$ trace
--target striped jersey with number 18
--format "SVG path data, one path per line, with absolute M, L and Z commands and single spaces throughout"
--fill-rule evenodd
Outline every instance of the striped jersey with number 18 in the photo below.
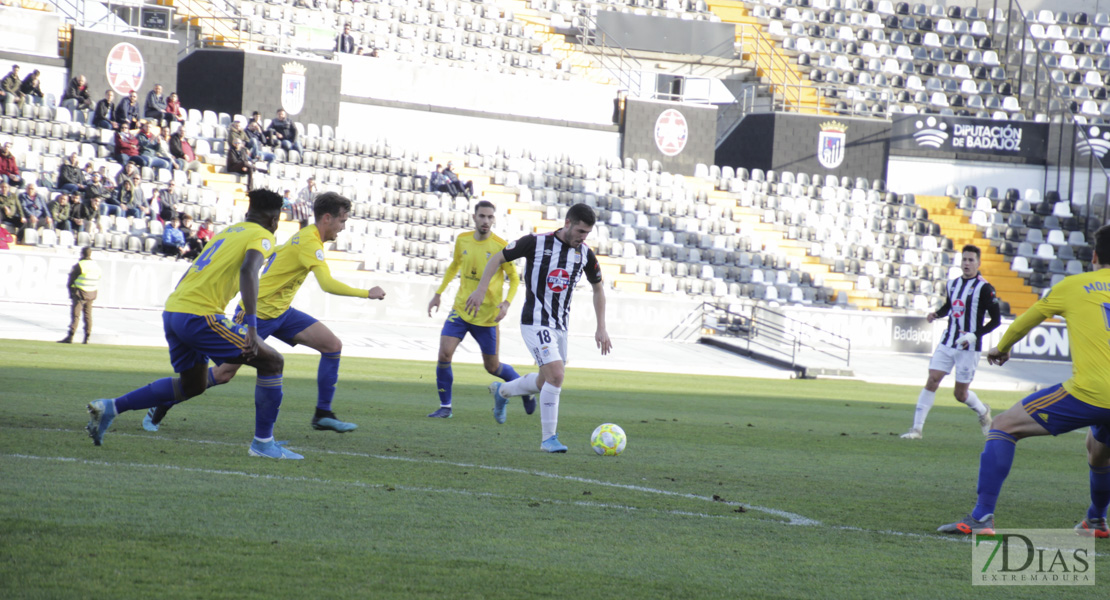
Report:
M 509 244 L 502 252 L 506 260 L 511 261 L 521 257 L 525 258 L 524 280 L 526 292 L 521 321 L 522 325 L 537 325 L 565 331 L 569 320 L 569 311 L 573 289 L 583 274 L 592 285 L 602 281 L 602 274 L 595 254 L 583 242 L 577 250 L 562 242 L 554 233 L 527 235 Z

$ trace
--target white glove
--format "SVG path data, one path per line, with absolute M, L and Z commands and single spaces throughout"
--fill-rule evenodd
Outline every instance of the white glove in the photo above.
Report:
M 964 349 L 968 349 L 974 346 L 977 338 L 975 334 L 970 332 L 966 332 L 956 339 L 956 344 L 958 348 Z

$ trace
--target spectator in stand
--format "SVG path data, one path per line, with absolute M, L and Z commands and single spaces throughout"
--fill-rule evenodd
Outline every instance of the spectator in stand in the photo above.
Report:
M 196 234 L 197 239 L 201 241 L 203 245 L 206 245 L 211 239 L 215 233 L 214 228 L 213 221 L 209 218 L 202 223 Z
M 78 154 L 75 152 L 69 155 L 66 160 L 59 167 L 58 175 L 56 183 L 57 188 L 72 194 L 76 194 L 83 191 L 86 187 L 85 180 L 85 174 L 78 165 Z
M 132 90 L 128 96 L 120 101 L 116 107 L 115 116 L 115 120 L 119 129 L 128 129 L 132 130 L 137 129 L 140 119 L 140 110 L 138 100 L 137 92 Z
M 282 212 L 286 214 L 289 219 L 292 220 L 291 214 L 290 212 L 295 201 L 293 197 L 290 189 L 285 189 L 282 196 L 283 201 Z
M 306 182 L 306 187 L 301 190 L 298 195 L 298 201 L 309 206 L 313 206 L 314 201 L 319 192 L 318 188 L 317 188 L 314 176 L 309 176 Z
M 140 173 L 138 165 L 134 163 L 126 163 L 123 168 L 118 171 L 114 178 L 115 182 L 113 189 L 119 186 L 124 181 L 133 179 L 136 173 Z
M 354 38 L 351 34 L 351 27 L 350 22 L 344 25 L 343 32 L 337 38 L 335 50 L 338 53 L 344 53 L 353 54 L 356 50 L 356 46 Z
M 163 232 L 162 241 L 162 250 L 165 256 L 179 259 L 183 258 L 188 250 L 188 247 L 184 236 L 179 228 L 180 222 L 175 216 L 172 220 L 166 222 Z
M 41 106 L 45 104 L 44 94 L 41 89 L 40 82 L 40 71 L 34 69 L 28 76 L 23 79 L 20 88 L 20 92 L 30 101 L 34 104 Z
M 42 228 L 40 227 L 53 228 L 53 223 L 49 211 L 45 203 L 38 193 L 37 186 L 33 183 L 28 183 L 23 193 L 19 195 L 19 199 L 25 220 L 25 226 L 32 228 Z
M 79 75 L 71 79 L 62 98 L 62 103 L 73 100 L 76 110 L 88 110 L 92 108 L 91 96 L 88 90 L 87 81 L 85 75 Z
M 227 154 L 227 173 L 243 174 L 247 175 L 247 186 L 248 190 L 253 189 L 253 174 L 255 170 L 255 165 L 250 159 L 249 151 L 245 147 L 242 139 L 236 138 L 232 143 Z
M 168 96 L 166 103 L 166 111 L 167 124 L 175 122 L 184 122 L 188 119 L 186 113 L 182 107 L 177 93 L 173 92 Z
M 160 139 L 150 128 L 150 121 L 144 120 L 142 123 L 137 137 L 138 141 L 140 162 L 145 166 L 158 169 L 168 169 L 172 171 L 176 166 L 169 155 L 161 156 Z
M 449 183 L 446 177 L 442 172 L 442 164 L 436 164 L 434 169 L 429 177 L 429 188 L 432 193 L 451 193 Z
M 22 186 L 24 182 L 21 176 L 21 173 L 15 157 L 12 151 L 13 146 L 12 142 L 7 142 L 0 150 L 0 180 L 4 180 L 14 187 L 18 187 Z
M 157 216 L 156 206 L 152 205 L 146 194 L 146 190 L 143 187 L 143 182 L 140 174 L 136 173 L 132 178 L 133 188 L 133 194 L 131 208 L 138 211 L 140 216 L 144 218 L 151 219 Z
M 136 162 L 143 164 L 143 161 L 139 157 L 140 152 L 139 141 L 134 131 L 130 129 L 122 123 L 120 127 L 115 134 L 115 160 L 122 165 L 127 165 Z
M 297 130 L 293 121 L 287 115 L 286 110 L 280 109 L 277 112 L 277 118 L 272 121 L 268 129 L 273 136 L 276 145 L 287 151 L 294 150 L 299 154 L 303 154 L 303 149 L 297 138 Z
M 136 218 L 144 217 L 149 214 L 149 206 L 142 192 L 141 187 L 135 185 L 134 180 L 124 180 L 117 190 L 116 198 L 116 202 L 125 212 L 125 216 Z
M 114 92 L 110 89 L 105 92 L 105 97 L 98 101 L 95 107 L 93 117 L 91 123 L 96 127 L 103 129 L 114 129 L 118 127 L 118 124 L 115 120 L 116 107 L 114 103 Z
M 156 124 L 162 125 L 169 122 L 167 112 L 167 102 L 163 94 L 163 88 L 161 84 L 155 84 L 154 88 L 146 95 L 144 110 L 144 117 L 147 119 L 153 119 Z
M 185 127 L 183 126 L 177 129 L 170 138 L 169 143 L 170 153 L 178 162 L 179 168 L 189 171 L 199 171 L 203 169 L 203 164 L 196 158 L 193 148 L 191 144 L 185 135 Z
M 474 193 L 473 181 L 469 180 L 464 183 L 460 181 L 458 177 L 452 169 L 452 162 L 449 161 L 443 171 L 443 175 L 447 178 L 449 187 L 452 191 L 448 192 L 454 197 L 461 193 L 468 199 L 472 197 Z
M 3 105 L 15 104 L 22 108 L 24 101 L 24 96 L 20 89 L 22 84 L 19 74 L 20 69 L 18 65 L 13 65 L 11 70 L 0 82 L 0 99 Z
M 193 218 L 186 214 L 181 216 L 181 220 L 180 230 L 185 240 L 187 249 L 183 256 L 184 259 L 192 261 L 198 257 L 203 248 L 204 244 L 193 232 Z
M 95 170 L 94 166 L 92 162 L 86 162 L 86 163 L 82 170 L 84 185 L 88 185 L 92 180 L 93 175 L 95 174 Z
M 0 177 L 0 220 L 2 223 L 9 224 L 18 229 L 22 229 L 24 221 L 22 206 L 18 197 L 18 191 L 14 188 L 4 179 Z
M 72 220 L 73 206 L 70 195 L 64 192 L 57 195 L 54 201 L 49 204 L 49 212 L 57 230 L 74 231 Z
M 226 143 L 227 147 L 233 146 L 235 140 L 240 140 L 246 148 L 250 149 L 250 142 L 249 137 L 240 121 L 236 119 L 230 123 L 227 132 Z
M 260 160 L 271 164 L 277 158 L 274 154 L 265 150 L 266 138 L 264 131 L 262 130 L 260 121 L 253 119 L 247 123 L 246 132 L 248 141 L 247 145 L 253 160 Z
M 166 185 L 168 186 L 160 191 L 160 199 L 162 206 L 169 206 L 176 210 L 177 210 L 183 202 L 181 195 L 177 190 L 174 182 L 172 180 Z
M 82 201 L 75 204 L 71 218 L 75 231 L 80 232 L 84 232 L 92 234 L 96 232 L 96 226 L 97 218 L 100 214 L 102 199 L 98 196 L 89 196 Z
M 274 140 L 272 132 L 267 129 L 264 123 L 261 113 L 258 111 L 253 111 L 248 123 L 248 132 L 251 128 L 250 125 L 256 125 L 259 132 L 261 132 L 261 144 L 264 146 L 268 146 L 272 147 L 277 145 Z
M 111 194 L 103 184 L 103 179 L 101 173 L 94 173 L 91 178 L 91 179 L 84 189 L 84 198 L 87 200 L 93 197 L 97 197 L 103 200 Z

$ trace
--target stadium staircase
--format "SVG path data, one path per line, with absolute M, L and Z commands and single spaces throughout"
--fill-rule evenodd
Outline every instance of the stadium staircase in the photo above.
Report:
M 991 241 L 985 238 L 979 228 L 970 222 L 970 216 L 967 211 L 958 208 L 956 201 L 947 196 L 924 196 L 918 195 L 915 203 L 928 211 L 930 220 L 940 225 L 942 235 L 952 240 L 956 250 L 969 243 L 981 249 L 982 255 L 980 271 L 995 289 L 1000 299 L 1010 305 L 1010 313 L 1021 314 L 1037 301 L 1038 297 L 1026 283 L 1020 274 L 1012 270 L 1010 262 Z
M 742 58 L 755 66 L 757 75 L 763 83 L 768 84 L 773 92 L 783 99 L 783 106 L 787 111 L 814 114 L 833 114 L 827 101 L 821 97 L 817 88 L 805 75 L 798 70 L 796 62 L 787 58 L 781 45 L 764 34 L 762 26 L 758 19 L 751 14 L 745 2 L 734 0 L 709 0 L 707 4 L 711 12 L 721 18 L 722 22 L 736 24 L 736 44 L 742 47 Z
M 511 10 L 515 18 L 523 23 L 524 30 L 535 40 L 551 50 L 551 55 L 559 61 L 565 71 L 591 82 L 606 85 L 614 85 L 615 81 L 606 68 L 586 53 L 576 48 L 576 44 L 568 42 L 565 34 L 557 32 L 552 26 L 550 17 L 542 14 L 537 10 L 530 8 L 526 0 L 501 0 L 501 5 Z

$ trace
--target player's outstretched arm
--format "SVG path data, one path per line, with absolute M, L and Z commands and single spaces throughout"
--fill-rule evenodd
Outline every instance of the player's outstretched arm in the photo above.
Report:
M 1002 352 L 997 346 L 992 348 L 988 352 L 987 358 L 989 364 L 999 366 L 1003 365 L 1010 359 L 1010 352 Z
M 248 348 L 244 350 L 243 355 L 245 359 L 250 360 L 257 356 L 261 343 L 254 321 L 257 317 L 257 302 L 259 286 L 259 272 L 265 259 L 262 253 L 253 249 L 246 252 L 240 270 L 240 291 L 244 314 L 248 332 L 247 336 Z
M 605 311 L 606 305 L 603 282 L 591 283 L 593 291 L 593 303 L 597 325 L 595 336 L 595 342 L 603 355 L 608 354 L 612 348 L 612 344 L 606 329 Z
M 496 273 L 500 270 L 501 266 L 505 262 L 504 253 L 500 251 L 492 256 L 491 256 L 483 272 L 482 277 L 473 293 L 467 298 L 466 305 L 466 311 L 472 314 L 477 314 L 483 302 L 491 281 Z
M 313 267 L 312 271 L 316 278 L 322 290 L 329 294 L 361 298 L 376 299 L 384 299 L 385 293 L 380 287 L 376 286 L 369 290 L 365 290 L 347 285 L 333 278 L 330 272 L 330 268 L 324 263 Z

